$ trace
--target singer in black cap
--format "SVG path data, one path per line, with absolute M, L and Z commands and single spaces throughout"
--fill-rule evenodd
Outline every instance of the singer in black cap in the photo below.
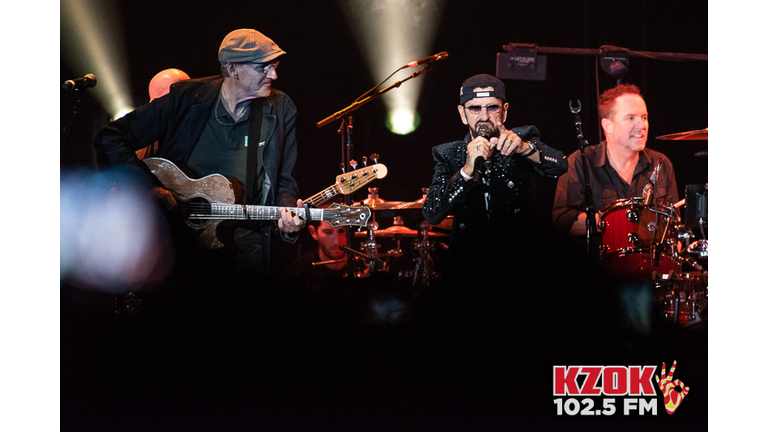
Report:
M 480 74 L 468 78 L 460 88 L 458 111 L 461 121 L 470 128 L 463 140 L 438 145 L 431 150 L 436 163 L 433 178 L 422 211 L 428 223 L 437 224 L 450 215 L 454 216 L 451 238 L 449 247 L 453 271 L 471 265 L 474 269 L 523 264 L 517 258 L 527 258 L 521 248 L 528 248 L 543 239 L 539 237 L 548 227 L 549 218 L 539 207 L 534 175 L 556 178 L 567 171 L 566 158 L 562 152 L 543 143 L 537 126 L 524 126 L 508 129 L 504 126 L 509 106 L 503 82 L 491 75 Z

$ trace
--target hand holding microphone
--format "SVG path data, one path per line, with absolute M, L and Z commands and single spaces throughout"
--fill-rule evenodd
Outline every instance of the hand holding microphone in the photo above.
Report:
M 474 179 L 479 180 L 481 173 L 484 168 L 483 166 L 486 160 L 490 156 L 491 150 L 491 145 L 489 140 L 493 135 L 492 128 L 488 125 L 482 124 L 478 126 L 477 135 L 468 145 L 467 150 L 467 161 L 463 170 L 469 175 L 471 175 Z M 469 169 L 471 166 L 471 173 Z

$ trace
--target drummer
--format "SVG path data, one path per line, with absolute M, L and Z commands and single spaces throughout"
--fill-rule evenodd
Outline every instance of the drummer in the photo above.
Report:
M 659 152 L 646 147 L 649 130 L 647 107 L 638 87 L 631 84 L 621 84 L 599 95 L 598 108 L 601 123 L 606 139 L 597 145 L 584 148 L 585 158 L 590 169 L 589 178 L 593 199 L 593 207 L 597 212 L 618 200 L 634 198 L 645 198 L 644 191 L 655 169 L 659 166 L 654 192 L 654 203 L 674 203 L 678 201 L 677 184 L 673 166 L 669 158 Z M 568 172 L 558 179 L 553 208 L 553 225 L 559 230 L 572 236 L 586 236 L 586 227 L 584 171 L 582 163 L 581 151 L 577 150 L 568 157 Z M 599 228 L 599 213 L 596 218 Z

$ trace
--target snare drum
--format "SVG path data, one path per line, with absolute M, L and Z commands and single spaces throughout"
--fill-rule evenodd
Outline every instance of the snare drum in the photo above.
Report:
M 673 271 L 680 273 L 680 264 L 673 258 L 677 255 L 675 249 L 677 241 L 674 237 L 674 226 L 680 219 L 673 207 L 650 205 L 646 206 L 641 199 L 625 199 L 616 202 L 604 208 L 601 213 L 602 244 L 600 248 L 601 256 L 610 273 L 644 278 L 649 277 L 655 272 L 659 274 L 666 274 Z

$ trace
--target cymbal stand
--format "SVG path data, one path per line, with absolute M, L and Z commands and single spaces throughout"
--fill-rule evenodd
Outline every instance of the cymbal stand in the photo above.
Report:
M 428 288 L 433 269 L 431 256 L 429 255 L 432 245 L 429 240 L 428 233 L 429 229 L 431 226 L 428 222 L 424 221 L 420 225 L 420 231 L 421 239 L 413 241 L 413 247 L 418 253 L 415 259 L 416 265 L 414 270 L 412 286 L 415 287 L 420 284 Z
M 581 110 L 581 101 L 577 100 L 578 106 L 574 107 L 572 103 L 569 102 L 570 111 L 574 114 L 577 136 L 582 163 L 582 168 L 584 180 L 583 190 L 585 198 L 583 208 L 586 214 L 586 242 L 587 254 L 591 257 L 598 249 L 593 246 L 594 239 L 597 235 L 596 210 L 594 206 L 593 197 L 590 181 L 590 168 L 585 153 L 585 148 L 589 145 L 588 141 L 584 138 L 581 119 L 579 114 Z

